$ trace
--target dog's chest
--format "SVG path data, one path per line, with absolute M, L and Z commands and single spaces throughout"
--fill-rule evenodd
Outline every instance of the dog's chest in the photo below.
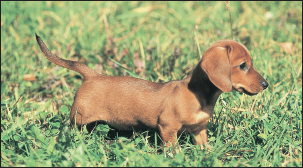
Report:
M 204 111 L 199 111 L 193 114 L 186 119 L 183 123 L 183 125 L 180 131 L 191 132 L 199 131 L 201 128 L 207 125 L 208 121 L 212 116 L 213 115 L 213 111 L 209 110 L 202 110 Z

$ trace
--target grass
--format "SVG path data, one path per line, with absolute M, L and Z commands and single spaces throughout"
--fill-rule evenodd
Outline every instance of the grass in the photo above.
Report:
M 153 2 L 1 2 L 1 166 L 178 166 L 302 166 L 302 2 L 230 2 L 230 14 L 223 2 L 159 2 L 144 22 L 145 17 L 153 7 Z M 180 148 L 175 150 L 175 154 L 160 151 L 158 134 L 152 130 L 148 130 L 131 139 L 119 132 L 115 132 L 110 136 L 111 129 L 106 125 L 99 125 L 92 134 L 84 130 L 71 130 L 65 122 L 68 118 L 74 94 L 82 82 L 81 77 L 75 72 L 57 66 L 46 59 L 38 47 L 35 38 L 35 32 L 43 39 L 52 52 L 63 58 L 81 61 L 94 69 L 99 66 L 101 74 L 138 76 L 143 79 L 159 82 L 181 79 L 187 76 L 200 59 L 199 49 L 202 55 L 208 47 L 217 40 L 231 38 L 230 15 L 232 22 L 233 39 L 245 44 L 250 51 L 256 68 L 270 84 L 268 89 L 257 95 L 251 97 L 237 92 L 223 93 L 216 103 L 214 115 L 208 126 L 209 147 L 203 149 L 193 144 L 189 135 L 179 136 Z M 136 75 L 134 57 L 137 53 L 145 66 L 144 70 Z M 117 39 L 126 35 L 143 22 L 141 26 L 123 40 L 112 42 L 109 38 Z M 33 80 L 25 78 L 27 73 Z M 106 30 L 104 15 L 108 25 Z M 122 51 L 128 50 L 123 57 Z

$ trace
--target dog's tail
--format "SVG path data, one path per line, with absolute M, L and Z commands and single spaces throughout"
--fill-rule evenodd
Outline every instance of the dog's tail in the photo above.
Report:
M 47 59 L 56 64 L 63 67 L 77 72 L 81 74 L 84 78 L 84 80 L 93 77 L 100 75 L 97 72 L 90 68 L 86 65 L 79 62 L 67 60 L 60 58 L 52 53 L 51 52 L 47 47 L 40 37 L 35 33 L 36 37 L 36 39 L 39 45 L 41 50 L 47 58 Z

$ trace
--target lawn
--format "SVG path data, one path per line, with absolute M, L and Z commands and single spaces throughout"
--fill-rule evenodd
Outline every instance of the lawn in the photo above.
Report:
M 230 2 L 230 10 L 227 10 L 225 2 L 74 2 L 1 2 L 1 166 L 166 166 L 302 166 L 302 2 Z M 160 139 L 154 130 L 147 130 L 133 137 L 123 132 L 116 132 L 106 125 L 98 125 L 93 133 L 89 133 L 85 130 L 71 129 L 67 123 L 75 92 L 83 81 L 79 74 L 51 63 L 40 50 L 35 38 L 35 32 L 41 37 L 52 52 L 63 58 L 80 61 L 102 74 L 117 76 L 133 76 L 156 82 L 164 82 L 182 79 L 188 75 L 211 44 L 221 39 L 234 39 L 245 45 L 252 55 L 254 66 L 269 83 L 269 87 L 258 95 L 250 96 L 235 91 L 221 94 L 216 104 L 214 115 L 208 125 L 209 144 L 205 149 L 193 144 L 190 134 L 180 135 L 178 148 L 163 150 L 159 144 Z

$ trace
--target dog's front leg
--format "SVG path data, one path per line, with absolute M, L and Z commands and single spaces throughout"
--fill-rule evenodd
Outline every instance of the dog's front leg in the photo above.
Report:
M 171 146 L 175 146 L 177 142 L 177 134 L 178 130 L 182 127 L 177 125 L 172 124 L 170 125 L 166 125 L 164 126 L 159 124 L 158 126 L 161 138 L 162 138 L 163 144 L 164 145 L 167 147 Z
M 208 139 L 207 136 L 207 124 L 206 124 L 202 126 L 200 130 L 201 131 L 198 131 L 194 133 L 195 137 L 194 136 L 195 142 L 195 144 L 198 145 L 204 145 L 206 144 Z

